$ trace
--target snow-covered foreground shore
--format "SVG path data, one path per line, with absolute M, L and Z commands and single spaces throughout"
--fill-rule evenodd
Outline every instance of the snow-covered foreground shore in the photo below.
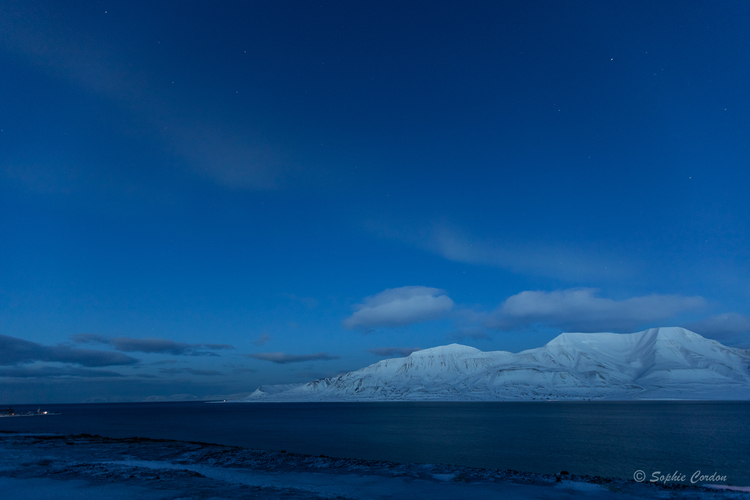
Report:
M 86 435 L 74 436 L 0 433 L 0 489 L 7 498 L 42 499 L 178 499 L 271 498 L 294 499 L 387 499 L 410 498 L 451 499 L 563 499 L 574 498 L 607 499 L 657 499 L 684 498 L 711 499 L 750 498 L 750 493 L 679 485 L 670 488 L 615 479 L 582 476 L 550 475 L 426 464 L 402 464 L 254 450 L 210 444 L 136 438 L 112 439 Z

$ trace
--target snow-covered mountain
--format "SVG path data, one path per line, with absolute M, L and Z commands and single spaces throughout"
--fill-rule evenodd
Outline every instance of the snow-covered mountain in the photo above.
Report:
M 728 347 L 682 328 L 656 328 L 632 334 L 598 333 L 564 333 L 542 347 L 515 353 L 501 351 L 484 352 L 472 347 L 455 344 L 417 351 L 406 357 L 384 360 L 359 370 L 304 384 L 277 386 L 262 386 L 242 401 L 479 401 L 551 399 L 606 399 L 610 400 L 669 399 L 750 400 L 750 351 Z

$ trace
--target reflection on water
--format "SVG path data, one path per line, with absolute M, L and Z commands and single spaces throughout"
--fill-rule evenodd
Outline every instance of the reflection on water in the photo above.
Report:
M 531 402 L 491 403 L 320 403 L 210 404 L 189 402 L 68 405 L 50 405 L 45 409 L 64 413 L 58 416 L 2 419 L 0 430 L 98 434 L 111 437 L 136 436 L 208 442 L 319 455 L 410 462 L 440 463 L 550 473 L 566 470 L 572 473 L 631 478 L 636 470 L 646 471 L 649 478 L 653 471 L 691 473 L 697 471 L 726 475 L 729 483 L 750 485 L 750 461 L 748 457 L 750 438 L 750 402 Z M 18 411 L 27 411 L 26 406 L 17 406 Z

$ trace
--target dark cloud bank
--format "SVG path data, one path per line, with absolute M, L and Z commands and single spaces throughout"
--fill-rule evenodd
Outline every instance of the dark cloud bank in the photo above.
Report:
M 331 360 L 341 358 L 337 355 L 332 355 L 324 352 L 305 355 L 292 355 L 281 352 L 271 352 L 269 353 L 259 353 L 244 355 L 247 357 L 260 360 L 269 361 L 279 364 L 283 364 L 319 360 Z
M 97 367 L 131 365 L 140 361 L 123 353 L 117 352 L 73 348 L 65 345 L 46 346 L 10 336 L 0 335 L 0 365 L 12 365 L 37 362 L 55 362 L 76 364 L 87 367 Z
M 126 337 L 118 337 L 110 338 L 96 334 L 78 334 L 71 337 L 74 342 L 79 343 L 100 344 L 112 346 L 115 350 L 125 352 L 136 352 L 151 353 L 194 356 L 215 356 L 216 354 L 209 351 L 222 350 L 231 350 L 235 349 L 232 345 L 226 344 L 191 344 L 164 339 L 154 338 L 147 338 L 141 339 Z

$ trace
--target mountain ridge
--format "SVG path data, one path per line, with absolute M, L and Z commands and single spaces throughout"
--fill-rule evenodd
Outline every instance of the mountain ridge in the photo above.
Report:
M 417 351 L 405 357 L 386 359 L 358 370 L 307 383 L 260 387 L 241 402 L 302 401 L 508 401 L 550 399 L 561 400 L 584 400 L 591 399 L 614 400 L 655 399 L 750 400 L 750 351 L 728 347 L 683 328 L 662 327 L 629 334 L 605 333 L 563 333 L 543 346 L 515 353 L 504 351 L 484 351 L 468 346 L 453 344 Z

